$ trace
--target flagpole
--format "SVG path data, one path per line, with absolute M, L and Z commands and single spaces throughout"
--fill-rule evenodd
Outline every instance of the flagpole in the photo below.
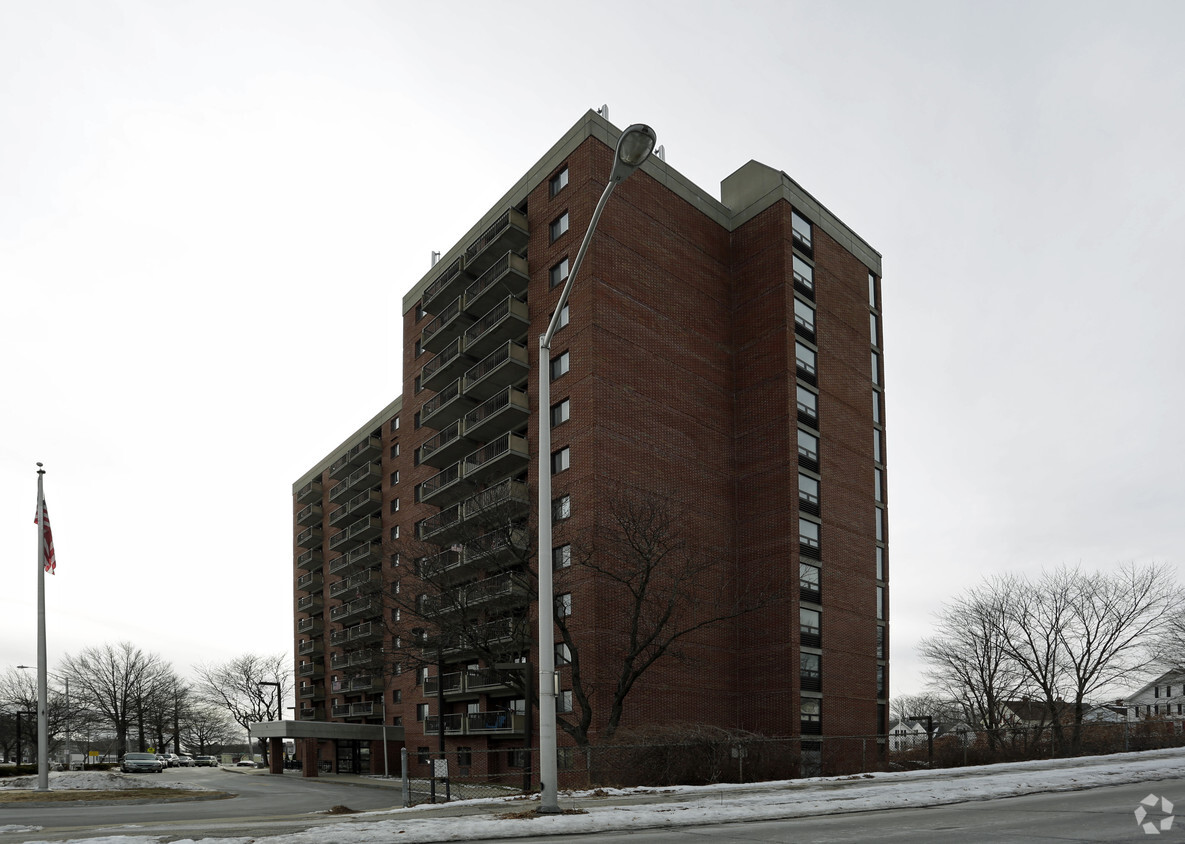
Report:
M 38 582 L 37 676 L 38 690 L 38 781 L 36 791 L 48 791 L 48 735 L 46 629 L 44 582 L 46 562 L 46 524 L 48 520 L 44 503 L 43 478 L 45 471 L 42 467 L 43 463 L 37 462 L 38 483 L 37 506 L 38 536 L 38 558 L 37 562 Z

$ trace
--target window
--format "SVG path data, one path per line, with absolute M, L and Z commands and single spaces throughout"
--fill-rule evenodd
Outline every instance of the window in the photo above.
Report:
M 570 364 L 570 355 L 568 351 L 564 351 L 559 355 L 551 360 L 551 380 L 553 381 L 569 372 Z
M 570 399 L 566 398 L 551 406 L 551 424 L 553 428 L 569 420 L 570 416 Z
M 526 768 L 529 764 L 529 751 L 525 749 L 512 749 L 507 752 L 507 763 L 509 767 L 516 768 Z
M 886 698 L 885 665 L 877 665 L 876 669 L 877 683 L 877 698 Z
M 572 770 L 574 762 L 574 748 L 570 747 L 560 747 L 556 749 L 557 757 L 557 770 Z
M 417 746 L 417 758 L 419 763 L 426 765 L 430 763 L 430 748 L 426 746 Z
M 556 699 L 556 713 L 570 713 L 573 711 L 572 702 L 572 690 L 561 690 Z
M 417 358 L 423 353 L 422 338 L 416 338 L 414 346 L 414 352 L 413 356 Z M 417 375 L 417 392 L 419 388 L 419 379 Z
M 817 680 L 821 678 L 821 657 L 819 654 L 807 653 L 800 653 L 800 677 L 804 679 L 810 679 Z
M 804 725 L 809 724 L 818 725 L 821 720 L 821 700 L 818 698 L 802 698 L 800 704 L 801 721 Z
M 819 444 L 818 437 L 798 428 L 798 453 L 800 457 L 806 460 L 817 464 L 819 457 L 818 452 Z
M 429 715 L 429 704 L 425 703 L 416 704 L 416 719 L 419 723 L 425 721 Z
M 400 502 L 398 498 L 396 498 L 391 500 L 390 505 L 390 512 L 393 513 L 400 511 Z
M 800 472 L 798 476 L 798 480 L 799 498 L 800 502 L 811 505 L 817 510 L 819 503 L 819 480 Z
M 791 217 L 792 227 L 792 235 L 795 242 L 802 248 L 809 252 L 812 248 L 811 223 L 795 211 L 792 211 Z
M 571 616 L 572 612 L 572 597 L 570 593 L 566 593 L 557 597 L 555 612 L 556 616 L 565 618 Z
M 812 377 L 816 376 L 816 352 L 801 342 L 796 341 L 795 346 L 796 362 L 797 368 Z
M 884 620 L 884 587 L 878 585 L 876 588 L 876 604 L 877 620 Z
M 879 348 L 879 335 L 878 318 L 876 314 L 870 312 L 870 327 L 871 345 Z
M 553 514 L 553 520 L 563 520 L 571 517 L 571 504 L 569 495 L 565 495 L 554 498 L 552 504 Z
M 561 310 L 559 319 L 557 322 L 556 331 L 568 325 L 570 316 L 569 309 L 567 302 Z
M 427 314 L 423 306 L 423 300 L 421 300 L 416 303 L 415 310 L 416 308 L 416 314 L 415 318 L 417 322 L 418 321 L 424 318 Z
M 569 647 L 567 644 L 561 643 L 556 646 L 555 659 L 555 665 L 558 666 L 567 665 L 571 663 L 571 652 Z
M 800 591 L 815 593 L 816 599 L 820 590 L 820 571 L 819 567 L 805 562 L 800 562 L 799 567 Z
M 391 420 L 390 429 L 393 432 L 399 430 L 400 424 L 399 417 L 396 417 Z
M 421 411 L 416 411 L 413 417 L 413 425 L 414 429 L 418 430 L 421 426 Z
M 393 458 L 398 457 L 400 453 L 400 448 L 399 443 L 393 443 L 390 448 L 390 457 Z
M 560 546 L 553 548 L 553 568 L 556 569 L 570 567 L 571 563 L 571 547 L 568 543 Z
M 821 615 L 819 611 L 806 608 L 800 608 L 799 612 L 800 616 L 800 633 L 810 635 L 819 635 L 821 632 Z
M 564 447 L 552 453 L 551 458 L 551 470 L 553 475 L 565 471 L 570 468 L 570 447 Z
M 804 545 L 811 548 L 818 549 L 820 544 L 819 536 L 820 534 L 820 524 L 800 517 L 799 522 L 799 526 L 800 544 Z
M 873 451 L 874 461 L 878 463 L 883 463 L 881 433 L 879 429 L 874 429 L 873 438 Z
M 549 180 L 549 192 L 551 197 L 556 196 L 563 188 L 567 186 L 569 178 L 569 171 L 567 166 L 565 166 Z
M 797 328 L 801 328 L 807 333 L 813 335 L 815 331 L 815 312 L 813 307 L 807 303 L 797 298 L 794 301 L 794 317 Z
M 872 410 L 873 420 L 875 424 L 881 424 L 881 394 L 874 389 L 872 395 Z
M 550 283 L 550 287 L 553 288 L 561 284 L 568 278 L 569 272 L 569 261 L 567 257 L 552 267 L 549 272 Z
M 878 542 L 883 542 L 885 533 L 884 527 L 884 510 L 878 507 L 875 511 L 875 537 Z
M 472 765 L 472 748 L 470 747 L 460 746 L 456 748 L 458 766 L 468 767 Z
M 813 292 L 813 267 L 798 256 L 794 255 L 792 261 L 792 269 L 794 281 L 802 287 Z
M 428 677 L 429 668 L 425 666 L 420 668 L 417 673 L 417 684 L 422 686 Z
M 550 225 L 549 229 L 550 233 L 550 241 L 555 242 L 561 236 L 569 230 L 569 216 L 567 211 L 554 220 Z
M 885 636 L 886 628 L 883 626 L 877 626 L 877 658 L 881 659 L 885 658 L 886 649 L 885 646 Z
M 400 529 L 397 524 L 390 529 L 390 537 L 393 541 L 399 539 L 400 535 Z
M 871 375 L 873 384 L 878 385 L 880 384 L 880 379 L 879 374 L 880 364 L 879 355 L 875 352 L 871 352 Z
M 800 415 L 809 420 L 814 421 L 818 419 L 817 395 L 806 387 L 799 385 L 797 387 L 797 409 Z
M 879 468 L 874 468 L 874 498 L 878 503 L 883 501 L 883 470 Z
M 869 306 L 874 309 L 877 308 L 877 281 L 875 276 L 870 272 L 868 276 L 869 294 Z
M 392 703 L 397 704 L 402 702 L 402 689 L 395 689 L 392 694 Z
M 397 470 L 390 474 L 389 485 L 394 485 L 399 483 L 399 471 Z
M 884 580 L 884 548 L 880 546 L 876 546 L 876 579 L 880 580 Z

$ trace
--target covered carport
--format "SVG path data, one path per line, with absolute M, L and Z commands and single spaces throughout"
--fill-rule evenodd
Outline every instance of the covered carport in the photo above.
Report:
M 250 724 L 251 736 L 269 740 L 269 772 L 275 774 L 283 774 L 283 739 L 294 739 L 303 777 L 318 777 L 322 743 L 332 743 L 333 749 L 330 754 L 331 770 L 337 772 L 344 749 L 365 748 L 373 769 L 363 773 L 383 773 L 383 754 L 385 749 L 390 764 L 398 768 L 404 737 L 403 726 L 397 726 L 302 720 L 295 720 L 258 722 Z M 369 751 L 377 747 L 377 757 Z

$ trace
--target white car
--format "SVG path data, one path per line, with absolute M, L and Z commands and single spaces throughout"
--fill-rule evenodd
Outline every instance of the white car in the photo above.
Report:
M 236 766 L 243 767 L 257 767 L 257 763 L 252 759 L 248 757 L 242 757 L 236 764 Z

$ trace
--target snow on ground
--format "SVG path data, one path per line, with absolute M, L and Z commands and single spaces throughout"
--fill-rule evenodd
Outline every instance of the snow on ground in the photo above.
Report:
M 916 807 L 1165 779 L 1185 776 L 1185 750 L 1170 750 L 963 768 L 810 779 L 747 785 L 725 784 L 712 786 L 608 791 L 603 804 L 586 792 L 559 795 L 561 808 L 577 805 L 588 813 L 517 820 L 498 818 L 498 814 L 521 811 L 529 805 L 520 800 L 468 801 L 463 805 L 488 805 L 491 813 L 456 817 L 440 815 L 459 804 L 368 813 L 350 821 L 314 826 L 306 831 L 262 838 L 264 844 L 385 844 L 394 840 L 407 844 L 626 830 L 636 828 L 675 827 L 808 816 L 879 809 Z M 64 844 L 145 844 L 162 840 L 158 836 L 115 836 L 72 840 Z M 173 844 L 246 844 L 262 840 L 252 837 L 184 839 Z
M 53 791 L 70 789 L 89 790 L 124 790 L 155 787 L 206 791 L 206 787 L 169 779 L 167 774 L 153 774 L 131 775 L 113 771 L 62 772 L 52 771 L 49 774 L 49 789 Z M 0 789 L 33 789 L 37 787 L 38 779 L 37 775 L 26 776 L 0 779 Z

